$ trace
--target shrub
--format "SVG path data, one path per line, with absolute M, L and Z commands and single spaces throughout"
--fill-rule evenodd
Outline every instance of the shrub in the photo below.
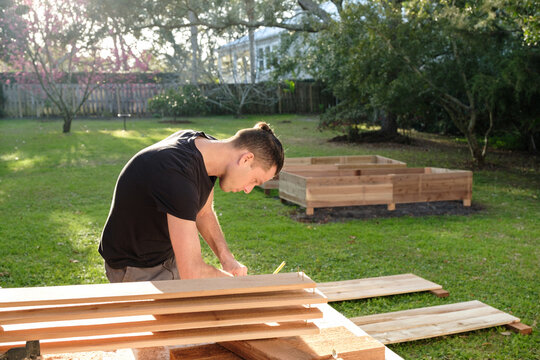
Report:
M 157 113 L 161 115 L 161 117 L 168 116 L 176 117 L 179 116 L 188 116 L 203 115 L 207 113 L 208 109 L 207 100 L 198 87 L 190 85 L 186 85 L 176 89 L 168 89 L 163 93 L 149 99 L 148 110 L 152 113 Z

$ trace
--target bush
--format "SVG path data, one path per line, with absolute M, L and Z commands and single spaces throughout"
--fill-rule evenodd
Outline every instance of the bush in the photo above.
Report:
M 346 102 L 342 102 L 337 105 L 329 108 L 320 116 L 319 129 L 331 129 L 340 131 L 344 133 L 349 133 L 352 129 L 356 129 L 359 124 L 369 123 L 369 119 L 365 109 L 360 106 L 350 105 Z
M 176 89 L 169 89 L 162 93 L 148 100 L 148 106 L 149 104 L 148 110 L 152 113 L 156 113 L 161 115 L 161 117 L 168 116 L 176 117 L 179 116 L 189 116 L 202 115 L 206 114 L 208 110 L 207 99 L 196 86 L 186 85 Z

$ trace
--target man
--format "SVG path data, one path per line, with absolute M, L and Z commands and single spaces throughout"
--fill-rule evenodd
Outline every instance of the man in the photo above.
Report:
M 217 177 L 222 191 L 250 193 L 253 187 L 273 178 L 282 169 L 284 157 L 282 145 L 268 125 L 262 122 L 249 129 L 242 129 L 229 139 L 218 140 L 201 132 L 190 130 L 180 131 L 157 143 L 142 150 L 131 159 L 120 173 L 115 189 L 110 212 L 102 234 L 99 251 L 105 261 L 105 268 L 109 281 L 114 282 L 201 278 L 227 276 L 242 276 L 247 274 L 247 268 L 235 259 L 228 247 L 213 208 L 213 187 Z M 222 270 L 205 263 L 202 258 L 199 237 L 199 232 L 221 262 Z

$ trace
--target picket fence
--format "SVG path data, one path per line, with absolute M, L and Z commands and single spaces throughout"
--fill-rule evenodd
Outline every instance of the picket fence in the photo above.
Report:
M 148 116 L 148 100 L 169 88 L 178 88 L 177 83 L 159 84 L 150 83 L 142 84 L 133 83 L 131 84 L 108 84 L 95 89 L 82 106 L 78 114 L 82 116 L 95 116 L 108 117 L 115 116 L 120 113 L 138 116 Z M 276 90 L 279 100 L 270 106 L 249 105 L 244 109 L 243 113 L 318 113 L 335 104 L 335 98 L 331 95 L 325 93 L 321 85 L 311 82 L 296 82 L 294 91 L 290 91 L 279 86 Z M 33 117 L 54 116 L 61 115 L 55 105 L 49 100 L 39 84 L 15 84 L 2 84 L 4 100 L 3 109 L 4 115 L 10 117 Z M 84 91 L 83 86 L 76 84 L 63 84 L 60 91 L 69 94 L 67 98 L 74 104 L 78 104 L 82 98 Z M 203 89 L 209 85 L 202 85 Z M 213 109 L 219 112 L 218 108 Z

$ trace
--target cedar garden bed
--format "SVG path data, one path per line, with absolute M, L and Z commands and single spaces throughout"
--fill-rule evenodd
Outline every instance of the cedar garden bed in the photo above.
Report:
M 306 215 L 313 215 L 314 208 L 329 207 L 367 205 L 386 204 L 389 210 L 394 210 L 397 203 L 406 203 L 457 200 L 463 201 L 463 206 L 470 206 L 472 197 L 472 171 L 467 171 L 427 167 L 425 168 L 363 169 L 349 169 L 319 170 L 313 169 L 305 170 L 281 171 L 279 185 L 279 194 L 280 198 L 297 204 L 306 208 Z
M 336 156 L 314 157 L 307 157 L 285 158 L 284 165 L 282 171 L 304 171 L 308 170 L 321 171 L 331 171 L 349 169 L 391 168 L 397 168 L 406 167 L 406 163 L 377 155 L 355 155 L 351 156 Z M 271 189 L 279 189 L 279 174 L 275 178 L 262 184 L 261 186 L 267 194 Z

